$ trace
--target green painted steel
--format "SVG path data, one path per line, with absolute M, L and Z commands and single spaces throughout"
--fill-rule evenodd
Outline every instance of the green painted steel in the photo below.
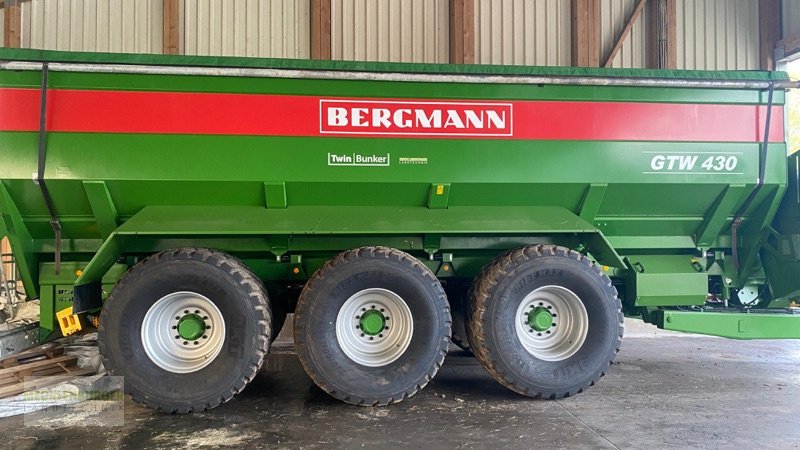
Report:
M 386 325 L 386 320 L 383 314 L 377 310 L 368 310 L 361 315 L 359 319 L 359 327 L 364 333 L 370 336 L 375 336 L 381 333 Z
M 529 326 L 534 330 L 538 332 L 542 332 L 551 328 L 553 316 L 547 308 L 540 307 L 536 307 L 527 314 L 527 321 Z
M 196 314 L 187 314 L 179 319 L 177 326 L 178 336 L 183 339 L 189 341 L 193 341 L 198 339 L 205 333 L 206 325 L 202 317 Z
M 669 310 L 660 312 L 664 315 L 661 320 L 662 328 L 668 330 L 711 335 L 736 339 L 800 339 L 800 310 L 793 308 L 793 310 L 781 313 L 777 312 L 763 313 L 708 312 L 682 311 Z
M 455 139 L 432 137 L 283 136 L 107 132 L 48 132 L 46 178 L 63 230 L 63 270 L 55 277 L 53 264 L 55 247 L 48 212 L 40 190 L 30 179 L 37 170 L 37 131 L 0 131 L 0 234 L 9 236 L 28 294 L 53 300 L 56 285 L 82 286 L 101 281 L 109 288 L 119 277 L 117 271 L 156 251 L 185 246 L 211 247 L 240 256 L 263 280 L 300 285 L 329 257 L 345 249 L 366 245 L 387 245 L 416 255 L 440 278 L 470 279 L 493 257 L 507 249 L 535 243 L 555 243 L 581 251 L 597 261 L 619 286 L 626 310 L 651 316 L 649 309 L 705 304 L 713 285 L 720 285 L 719 301 L 734 298 L 736 289 L 747 284 L 766 285 L 760 307 L 782 305 L 800 294 L 800 251 L 785 250 L 800 247 L 800 232 L 790 219 L 800 212 L 791 183 L 799 171 L 795 159 L 787 160 L 785 142 L 769 143 L 762 188 L 758 188 L 760 142 L 716 142 L 593 140 Z M 103 73 L 51 71 L 47 89 L 99 91 L 164 92 L 435 100 L 613 102 L 735 106 L 768 104 L 765 90 L 704 88 L 446 83 L 363 80 Z M 780 73 L 584 69 L 331 62 L 140 55 L 106 55 L 0 49 L 0 60 L 119 64 L 135 64 L 474 75 L 649 77 L 668 79 L 782 81 L 787 77 Z M 648 174 L 654 155 L 735 155 L 737 169 L 722 173 L 705 172 Z M 384 167 L 330 166 L 330 152 L 390 155 L 391 165 Z M 39 70 L 0 70 L 0 89 L 40 89 Z M 736 241 L 732 241 L 731 222 L 754 190 Z M 778 89 L 773 104 L 783 105 L 784 93 Z M 575 129 L 591 128 L 594 124 L 575 123 Z M 734 244 L 740 260 L 731 258 Z M 706 324 L 717 317 L 706 314 Z

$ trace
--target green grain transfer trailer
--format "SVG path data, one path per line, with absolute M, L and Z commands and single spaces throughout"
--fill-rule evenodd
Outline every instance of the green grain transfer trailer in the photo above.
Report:
M 558 398 L 577 394 L 598 381 L 616 355 L 623 332 L 623 313 L 667 329 L 737 338 L 800 338 L 800 315 L 793 302 L 800 294 L 800 158 L 787 155 L 783 126 L 784 90 L 796 86 L 781 73 L 672 71 L 393 64 L 67 53 L 2 49 L 0 62 L 0 234 L 9 237 L 28 296 L 41 299 L 41 333 L 57 333 L 56 312 L 66 310 L 99 323 L 101 352 L 110 373 L 124 376 L 126 389 L 137 402 L 172 413 L 212 409 L 241 391 L 256 375 L 287 312 L 293 311 L 297 353 L 310 378 L 330 395 L 352 404 L 383 405 L 409 398 L 429 382 L 443 363 L 450 340 L 472 351 L 491 375 L 513 391 L 533 397 Z

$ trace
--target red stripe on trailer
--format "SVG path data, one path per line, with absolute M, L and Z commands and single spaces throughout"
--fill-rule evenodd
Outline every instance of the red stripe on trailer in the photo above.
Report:
M 421 138 L 481 138 L 535 140 L 565 140 L 753 142 L 762 140 L 766 110 L 765 106 L 620 102 L 534 101 L 448 101 L 393 99 L 328 98 L 313 96 L 78 90 L 52 89 L 48 91 L 48 131 L 59 132 L 137 133 L 289 136 L 339 136 Z M 0 131 L 36 131 L 39 125 L 39 89 L 1 88 L 0 93 Z M 769 139 L 774 142 L 784 142 L 783 107 L 774 106 Z M 329 118 L 331 104 L 341 109 L 333 111 L 340 116 Z
M 35 131 L 39 129 L 40 102 L 40 91 L 35 89 L 0 89 L 0 131 Z

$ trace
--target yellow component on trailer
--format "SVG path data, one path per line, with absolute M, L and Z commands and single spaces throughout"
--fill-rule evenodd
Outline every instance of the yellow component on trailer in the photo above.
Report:
M 70 307 L 57 312 L 56 314 L 61 331 L 63 336 L 68 336 L 80 331 L 82 327 L 79 316 L 72 313 L 73 309 L 70 305 Z

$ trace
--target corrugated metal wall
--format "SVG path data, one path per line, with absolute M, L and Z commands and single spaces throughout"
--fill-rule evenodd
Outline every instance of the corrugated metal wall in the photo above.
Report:
M 783 24 L 783 36 L 786 37 L 792 34 L 796 34 L 800 33 L 800 0 L 783 0 L 782 4 Z
M 310 57 L 310 0 L 181 0 L 181 51 L 187 54 L 262 56 L 304 58 Z M 22 47 L 70 50 L 161 53 L 162 49 L 162 0 L 32 0 L 22 2 Z M 332 55 L 334 59 L 440 62 L 448 62 L 448 0 L 332 0 Z M 475 0 L 475 55 L 477 63 L 547 65 L 569 65 L 571 61 L 570 0 Z M 677 0 L 678 67 L 688 69 L 755 69 L 759 66 L 758 24 L 758 0 Z M 603 0 L 601 6 L 602 57 L 606 55 L 637 0 Z M 644 67 L 646 19 L 642 15 L 613 63 L 615 67 Z M 800 32 L 800 0 L 783 0 L 784 36 Z
M 746 70 L 759 68 L 759 30 L 758 1 L 748 0 L 676 0 L 678 69 L 737 69 Z
M 369 60 L 415 62 L 449 62 L 449 0 L 331 0 L 331 51 L 332 59 L 348 60 Z
M 569 0 L 475 0 L 475 61 L 480 64 L 503 64 L 565 66 L 571 64 L 571 8 Z
M 161 53 L 163 45 L 162 39 L 163 25 L 163 9 L 161 0 L 32 0 L 21 3 L 21 46 L 25 48 L 35 48 L 63 50 L 115 52 Z
M 4 8 L 0 8 L 0 44 L 1 44 L 5 45 L 4 40 L 4 35 L 5 37 L 4 30 Z
M 637 0 L 607 0 L 601 3 L 601 52 L 600 63 L 603 64 L 610 53 L 617 39 L 627 22 L 636 5 Z M 622 68 L 646 68 L 646 30 L 647 22 L 646 11 L 642 11 L 612 63 L 611 67 Z
M 182 20 L 181 47 L 183 53 L 191 55 L 213 55 L 294 58 L 310 58 L 310 0 L 182 0 L 181 5 Z

